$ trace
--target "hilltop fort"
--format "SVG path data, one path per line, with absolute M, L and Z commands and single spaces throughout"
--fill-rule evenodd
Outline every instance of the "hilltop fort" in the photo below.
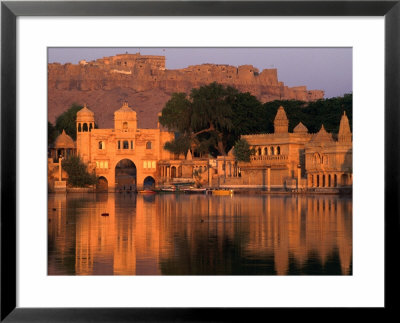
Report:
M 290 100 L 315 101 L 324 97 L 324 90 L 309 90 L 304 86 L 289 87 L 278 80 L 277 69 L 265 69 L 261 71 L 251 65 L 234 66 L 215 64 L 206 64 L 189 66 L 182 69 L 170 70 L 165 68 L 165 56 L 153 56 L 136 54 L 123 54 L 103 58 L 88 62 L 83 60 L 76 64 L 67 63 L 63 65 L 58 63 L 48 64 L 49 114 L 49 121 L 54 122 L 55 117 L 67 109 L 74 102 L 81 104 L 86 103 L 97 108 L 98 122 L 100 126 L 110 126 L 107 121 L 112 119 L 109 104 L 118 100 L 129 101 L 135 107 L 144 128 L 153 127 L 156 122 L 157 113 L 161 111 L 173 92 L 184 92 L 189 93 L 191 89 L 214 82 L 234 87 L 243 92 L 249 92 L 255 96 L 262 102 L 277 100 Z

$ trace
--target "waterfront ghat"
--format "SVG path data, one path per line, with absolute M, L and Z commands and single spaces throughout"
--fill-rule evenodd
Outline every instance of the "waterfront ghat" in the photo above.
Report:
M 258 195 L 236 194 L 225 196 L 202 194 L 154 194 L 150 195 L 130 193 L 48 194 L 48 275 L 352 275 L 352 196 L 333 195 L 273 194 Z

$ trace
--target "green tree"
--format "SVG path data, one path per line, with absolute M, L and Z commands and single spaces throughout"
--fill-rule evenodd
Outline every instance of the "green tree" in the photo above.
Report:
M 252 118 L 257 116 L 257 110 L 262 107 L 261 103 L 253 96 L 248 93 L 241 93 L 231 87 L 225 87 L 215 82 L 208 85 L 192 90 L 189 97 L 184 93 L 175 93 L 167 103 L 162 111 L 162 115 L 159 119 L 160 123 L 171 131 L 179 133 L 174 140 L 166 145 L 165 148 L 176 153 L 186 153 L 188 146 L 191 147 L 193 152 L 202 153 L 210 153 L 214 155 L 225 155 L 244 131 L 249 133 L 260 127 L 258 123 L 254 126 L 254 119 Z
M 250 162 L 250 157 L 255 153 L 254 149 L 250 149 L 250 147 L 248 143 L 245 139 L 240 139 L 235 143 L 233 153 L 235 157 L 236 161 Z
M 55 127 L 59 133 L 62 133 L 63 129 L 75 142 L 76 138 L 76 133 L 77 131 L 76 126 L 76 122 L 77 112 L 81 110 L 84 107 L 75 103 L 74 103 L 69 109 L 57 117 Z
M 90 174 L 87 169 L 87 166 L 81 160 L 79 156 L 72 156 L 65 160 L 62 161 L 62 168 L 67 172 L 68 176 L 68 184 L 75 187 L 85 187 L 89 185 L 93 185 L 97 183 L 97 178 L 94 173 Z
M 52 123 L 48 122 L 48 145 L 52 145 L 57 137 L 58 135 L 58 133 L 56 129 L 53 125 Z

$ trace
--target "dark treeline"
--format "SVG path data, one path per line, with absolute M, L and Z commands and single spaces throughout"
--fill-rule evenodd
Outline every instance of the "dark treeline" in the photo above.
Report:
M 311 102 L 307 102 L 292 100 L 277 100 L 258 105 L 254 104 L 252 108 L 243 117 L 249 120 L 237 120 L 237 126 L 245 131 L 241 134 L 274 133 L 274 120 L 279 107 L 283 106 L 289 120 L 289 132 L 293 132 L 293 128 L 300 122 L 304 124 L 310 133 L 314 133 L 318 132 L 323 124 L 326 130 L 335 134 L 339 131 L 340 118 L 345 110 L 349 120 L 351 128 L 352 124 L 352 118 L 353 94 L 346 94 L 342 97 L 338 97 Z M 247 124 L 251 119 L 254 124 L 247 129 L 243 129 L 243 124 Z

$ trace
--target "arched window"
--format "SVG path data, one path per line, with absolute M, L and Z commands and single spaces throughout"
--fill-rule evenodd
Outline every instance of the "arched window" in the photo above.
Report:
M 78 126 L 78 132 L 81 132 L 82 128 L 81 127 L 81 123 L 79 123 Z
M 271 156 L 272 155 L 274 155 L 274 147 L 270 147 Z
M 126 130 L 128 129 L 128 123 L 127 122 L 123 122 L 123 129 Z
M 280 146 L 278 146 L 277 149 L 277 155 L 280 155 Z
M 129 142 L 126 140 L 124 140 L 123 143 L 123 149 L 129 149 Z
M 149 142 L 146 142 L 146 149 L 152 149 L 152 145 L 151 141 L 147 141 Z
M 258 155 L 261 156 L 262 152 L 261 148 L 258 148 Z
M 264 150 L 264 155 L 268 155 L 268 147 L 265 147 Z
M 90 123 L 89 129 L 89 133 L 91 131 L 93 127 L 92 123 Z
M 84 123 L 83 126 L 83 132 L 88 132 L 88 127 L 87 123 Z

